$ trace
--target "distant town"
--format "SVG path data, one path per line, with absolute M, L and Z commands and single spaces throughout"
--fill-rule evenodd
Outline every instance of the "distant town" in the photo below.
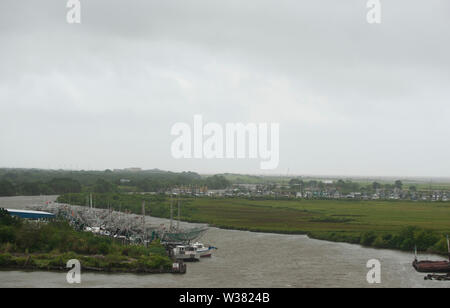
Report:
M 204 196 L 213 197 L 232 197 L 263 198 L 314 199 L 381 200 L 401 200 L 424 201 L 441 201 L 445 202 L 449 201 L 450 191 L 446 190 L 441 190 L 425 189 L 419 190 L 417 186 L 411 185 L 407 187 L 399 180 L 392 184 L 382 184 L 375 182 L 367 186 L 363 186 L 355 182 L 342 180 L 332 181 L 309 181 L 305 182 L 298 179 L 292 179 L 286 184 L 275 183 L 271 184 L 233 184 L 224 189 L 209 189 L 205 186 L 201 187 L 181 187 L 172 189 L 166 192 L 167 194 L 174 193 L 184 195 L 194 195 L 198 197 Z

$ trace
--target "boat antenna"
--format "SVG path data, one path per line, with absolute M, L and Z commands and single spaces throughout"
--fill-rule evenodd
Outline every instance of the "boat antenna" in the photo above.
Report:
M 417 262 L 417 247 L 415 244 L 414 253 L 415 259 Z
M 446 238 L 447 237 L 448 252 L 449 262 L 450 260 L 450 242 L 448 234 L 447 234 Z

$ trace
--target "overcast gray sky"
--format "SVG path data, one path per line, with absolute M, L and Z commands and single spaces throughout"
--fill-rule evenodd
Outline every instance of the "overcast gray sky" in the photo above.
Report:
M 407 176 L 450 176 L 450 17 L 450 0 L 382 0 L 382 24 L 366 23 L 366 0 L 157 0 L 81 0 L 81 24 L 67 24 L 66 19 L 66 0 L 39 1 L 1 0 L 0 8 L 0 167 L 15 167 L 94 169 L 119 168 L 134 166 L 178 171 L 189 170 L 204 173 L 233 172 L 262 174 L 266 173 L 291 174 Z M 225 160 L 173 159 L 169 148 L 175 137 L 169 134 L 175 122 L 192 123 L 194 114 L 202 114 L 204 122 L 231 122 L 280 122 L 280 163 L 277 169 L 263 172 L 259 168 L 259 160 Z

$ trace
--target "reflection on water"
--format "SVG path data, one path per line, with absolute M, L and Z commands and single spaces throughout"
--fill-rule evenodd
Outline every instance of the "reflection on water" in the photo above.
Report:
M 0 287 L 374 287 L 450 287 L 450 282 L 425 281 L 422 274 L 415 272 L 411 265 L 413 257 L 411 253 L 364 248 L 355 245 L 314 240 L 300 235 L 282 235 L 257 233 L 210 228 L 202 239 L 203 242 L 218 247 L 213 257 L 202 259 L 199 263 L 188 263 L 188 270 L 185 275 L 163 274 L 142 275 L 128 274 L 110 274 L 82 273 L 82 285 L 70 285 L 66 282 L 65 273 L 39 272 L 0 271 Z M 382 264 L 380 285 L 369 285 L 366 280 L 367 271 L 366 264 L 369 259 L 378 259 Z M 32 203 L 42 202 L 44 197 L 15 197 L 13 198 L 0 198 L 0 207 L 24 207 Z M 167 220 L 149 217 L 150 222 L 156 224 Z M 420 256 L 425 259 L 432 256 Z

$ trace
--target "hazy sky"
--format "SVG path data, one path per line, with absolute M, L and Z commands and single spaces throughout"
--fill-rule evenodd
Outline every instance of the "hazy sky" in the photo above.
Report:
M 220 0 L 81 0 L 81 24 L 67 24 L 66 19 L 66 0 L 38 1 L 0 0 L 0 167 L 21 167 L 95 169 L 132 167 L 155 168 L 177 171 L 188 170 L 204 173 L 227 172 L 253 173 L 304 174 L 415 176 L 450 176 L 450 0 L 382 0 L 382 24 L 367 24 L 366 0 Z M 258 159 L 232 160 L 173 159 L 169 148 L 175 137 L 170 135 L 171 126 L 177 122 L 192 123 L 194 114 L 202 114 L 204 122 L 280 123 L 280 161 L 278 169 L 261 172 Z

